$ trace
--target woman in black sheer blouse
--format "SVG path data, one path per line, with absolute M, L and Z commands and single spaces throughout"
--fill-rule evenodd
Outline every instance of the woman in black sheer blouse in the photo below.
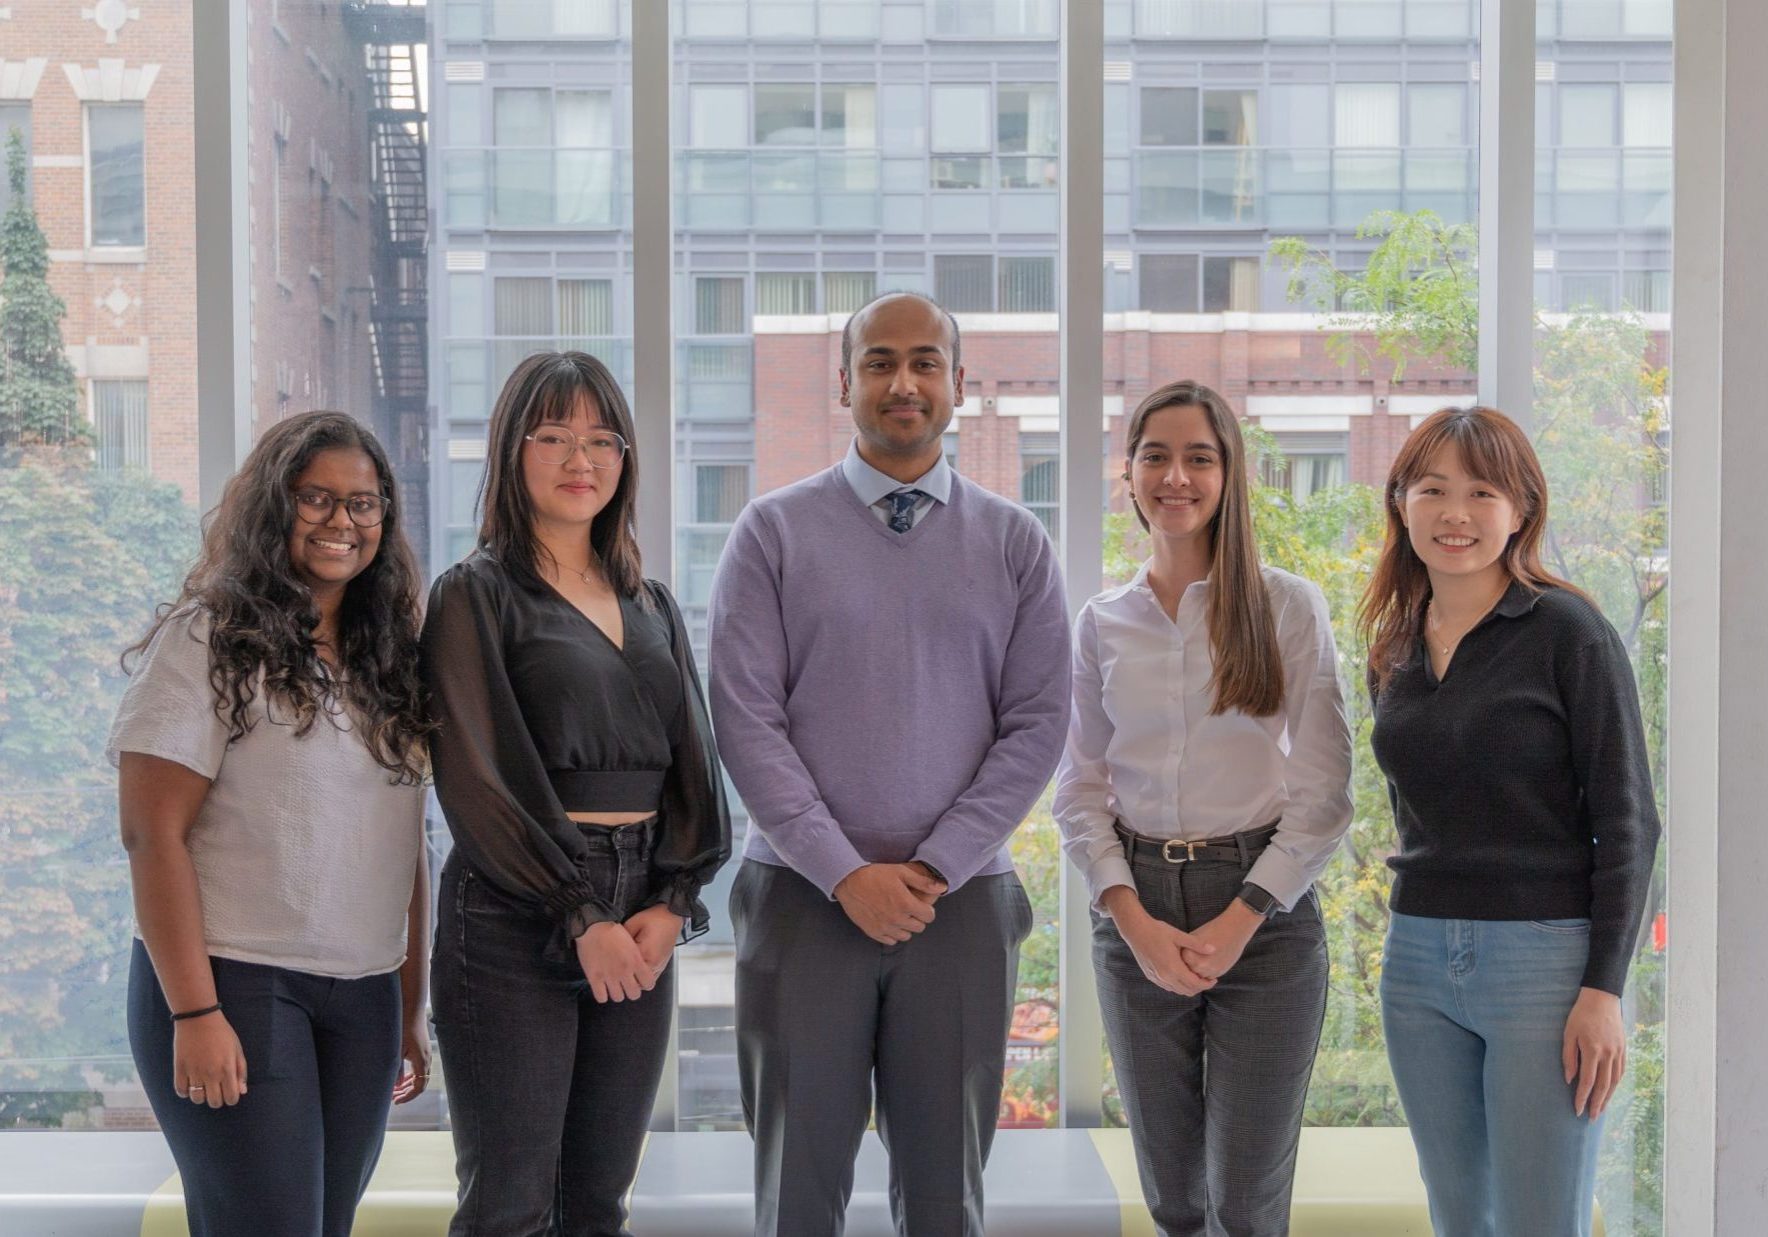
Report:
M 633 525 L 638 472 L 628 404 L 606 366 L 583 352 L 532 355 L 516 368 L 500 393 L 490 429 L 479 549 L 437 578 L 422 637 L 422 673 L 439 729 L 431 744 L 436 789 L 456 845 L 442 873 L 432 985 L 436 1027 L 452 1114 L 460 1200 L 451 1235 L 558 1232 L 583 1237 L 626 1234 L 623 1199 L 634 1177 L 666 1051 L 673 1000 L 671 957 L 676 941 L 705 932 L 708 916 L 699 892 L 730 854 L 729 820 L 700 686 L 678 607 L 662 584 L 642 578 Z

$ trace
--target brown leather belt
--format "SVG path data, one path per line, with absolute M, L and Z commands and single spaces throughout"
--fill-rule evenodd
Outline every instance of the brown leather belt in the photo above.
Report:
M 1245 865 L 1271 842 L 1280 822 L 1273 821 L 1264 826 L 1232 835 L 1196 841 L 1149 838 L 1135 833 L 1119 823 L 1114 826 L 1124 846 L 1126 858 L 1131 861 L 1159 861 L 1172 864 L 1206 861 L 1225 861 Z

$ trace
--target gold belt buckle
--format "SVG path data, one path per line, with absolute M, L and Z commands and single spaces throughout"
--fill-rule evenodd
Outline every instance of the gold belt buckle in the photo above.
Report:
M 1200 842 L 1171 839 L 1163 842 L 1161 850 L 1162 858 L 1169 863 L 1181 863 L 1193 861 L 1195 848 L 1204 844 Z M 1182 857 L 1175 858 L 1174 851 L 1175 847 L 1183 848 L 1185 852 Z

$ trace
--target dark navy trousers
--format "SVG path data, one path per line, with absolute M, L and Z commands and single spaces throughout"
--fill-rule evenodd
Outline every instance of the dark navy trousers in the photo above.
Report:
M 178 1097 L 173 1088 L 173 1028 L 167 1003 L 143 942 L 136 940 L 131 965 L 128 1007 L 129 1038 L 140 1078 L 181 1173 L 191 1237 L 347 1237 L 381 1148 L 401 1053 L 401 984 L 397 972 L 356 979 L 337 979 L 271 966 L 213 957 L 216 991 L 247 1061 L 247 1093 L 236 1106 L 213 1109 Z

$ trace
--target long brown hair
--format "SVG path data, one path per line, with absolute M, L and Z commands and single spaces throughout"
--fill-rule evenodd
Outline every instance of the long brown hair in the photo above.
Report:
M 1547 482 L 1529 438 L 1513 420 L 1494 408 L 1479 406 L 1468 408 L 1445 408 L 1431 415 L 1413 431 L 1392 463 L 1384 493 L 1387 527 L 1384 549 L 1362 599 L 1358 620 L 1369 645 L 1369 666 L 1379 688 L 1384 688 L 1394 671 L 1406 663 L 1420 631 L 1431 589 L 1427 569 L 1413 547 L 1401 515 L 1406 493 L 1445 448 L 1455 452 L 1464 470 L 1503 494 L 1516 508 L 1522 524 L 1503 549 L 1499 563 L 1509 579 L 1536 593 L 1553 586 L 1584 596 L 1576 587 L 1548 573 L 1541 562 L 1540 551 L 1548 514 Z
M 285 418 L 264 432 L 230 480 L 205 526 L 201 551 L 173 603 L 161 606 L 147 635 L 123 654 L 125 670 L 172 616 L 197 606 L 209 615 L 210 682 L 231 743 L 253 729 L 252 707 L 262 691 L 292 711 L 296 735 L 306 735 L 338 696 L 355 712 L 374 760 L 404 782 L 418 782 L 427 768 L 426 741 L 434 726 L 425 719 L 417 665 L 421 575 L 403 529 L 403 511 L 393 469 L 382 446 L 370 430 L 342 411 L 316 411 Z M 344 672 L 334 679 L 322 673 L 315 637 L 320 616 L 310 588 L 298 578 L 288 555 L 290 531 L 297 519 L 291 488 L 316 454 L 333 449 L 360 450 L 371 459 L 386 506 L 375 558 L 347 584 L 339 610 L 337 654 Z
M 642 568 L 635 527 L 639 466 L 634 446 L 635 432 L 629 406 L 614 376 L 602 361 L 582 351 L 540 352 L 522 360 L 507 379 L 496 402 L 488 433 L 487 468 L 478 496 L 482 512 L 478 542 L 509 570 L 530 578 L 538 578 L 541 558 L 551 556 L 533 534 L 533 504 L 523 477 L 521 459 L 526 436 L 543 423 L 568 423 L 579 399 L 587 397 L 597 406 L 603 426 L 616 432 L 629 443 L 615 492 L 591 524 L 589 542 L 611 586 L 622 596 L 641 598 Z
M 1208 627 L 1212 659 L 1213 716 L 1233 710 L 1260 717 L 1273 715 L 1283 708 L 1285 684 L 1273 613 L 1262 575 L 1251 514 L 1246 450 L 1236 414 L 1223 396 L 1201 383 L 1183 379 L 1158 388 L 1139 403 L 1129 424 L 1126 463 L 1127 478 L 1152 414 L 1170 407 L 1195 406 L 1203 409 L 1222 451 L 1223 488 L 1218 508 L 1209 525 L 1212 562 L 1208 599 Z M 1135 513 L 1145 531 L 1150 526 L 1138 504 Z

